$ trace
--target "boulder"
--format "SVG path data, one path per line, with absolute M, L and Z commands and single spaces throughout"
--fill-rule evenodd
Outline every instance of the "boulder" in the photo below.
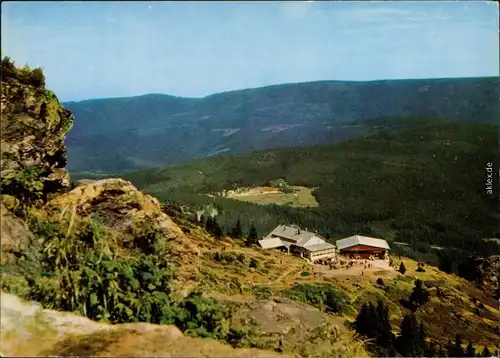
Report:
M 181 277 L 189 278 L 197 274 L 199 256 L 200 252 L 197 246 L 189 239 L 178 225 L 174 223 L 170 217 L 162 211 L 159 201 L 155 198 L 138 190 L 131 183 L 121 179 L 104 179 L 89 182 L 78 186 L 72 190 L 56 196 L 45 205 L 44 211 L 48 217 L 52 217 L 65 215 L 71 221 L 71 215 L 75 215 L 78 219 L 85 219 L 93 216 L 98 218 L 105 226 L 121 235 L 133 235 L 139 231 L 154 227 L 160 229 L 169 247 L 169 259 L 180 268 Z

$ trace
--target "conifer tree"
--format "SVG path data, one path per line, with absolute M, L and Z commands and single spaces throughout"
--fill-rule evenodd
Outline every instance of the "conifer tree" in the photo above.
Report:
M 470 340 L 466 348 L 466 352 L 465 352 L 466 357 L 476 357 L 476 349 L 472 342 Z
M 448 355 L 452 357 L 464 357 L 465 355 L 465 353 L 462 347 L 462 339 L 460 334 L 456 334 L 455 341 L 451 351 Z
M 354 325 L 357 332 L 358 333 L 362 335 L 366 335 L 367 327 L 368 306 L 368 304 L 367 303 L 363 303 L 357 316 Z
M 250 229 L 249 234 L 246 241 L 246 245 L 250 247 L 251 246 L 257 243 L 258 239 L 258 237 L 256 229 L 254 224 L 252 224 Z
M 429 294 L 422 281 L 418 279 L 415 282 L 415 286 L 410 296 L 410 302 L 417 307 L 418 307 L 428 302 L 429 298 Z
M 232 229 L 231 232 L 231 236 L 234 238 L 238 238 L 242 237 L 243 233 L 241 223 L 241 219 L 240 221 L 239 217 L 235 225 Z
M 210 216 L 209 215 L 205 223 L 205 228 L 208 232 L 212 233 L 213 229 L 213 218 Z
M 222 229 L 216 219 L 214 218 L 212 221 L 212 229 L 211 233 L 217 238 L 215 239 L 220 239 L 223 235 L 224 234 Z
M 392 333 L 389 318 L 388 307 L 381 301 L 379 301 L 376 308 L 372 302 L 363 304 L 356 318 L 355 324 L 355 328 L 358 333 L 374 340 L 374 341 L 378 346 L 378 355 L 383 356 L 392 356 L 395 354 L 394 341 L 394 336 Z
M 423 334 L 424 332 L 420 330 L 417 320 L 414 314 L 410 314 L 403 317 L 400 328 L 400 333 L 397 339 L 397 344 L 398 352 L 402 355 L 406 357 L 422 357 L 424 353 L 424 349 Z
M 483 350 L 481 354 L 481 357 L 490 357 L 492 356 L 487 346 L 483 349 Z
M 402 274 L 404 275 L 406 271 L 406 268 L 403 262 L 401 262 L 400 266 L 398 271 Z
M 377 307 L 377 317 L 378 321 L 376 325 L 378 328 L 377 336 L 375 337 L 378 344 L 383 347 L 389 350 L 393 348 L 394 342 L 394 336 L 392 332 L 390 323 L 389 318 L 388 306 L 381 301 L 379 301 Z M 384 352 L 386 356 L 388 352 Z

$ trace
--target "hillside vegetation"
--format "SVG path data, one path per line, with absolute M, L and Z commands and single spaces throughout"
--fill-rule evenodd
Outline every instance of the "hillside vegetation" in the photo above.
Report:
M 398 80 L 362 82 L 323 81 L 280 85 L 221 93 L 201 98 L 183 98 L 157 94 L 126 98 L 100 99 L 63 103 L 76 117 L 74 128 L 66 138 L 70 160 L 68 166 L 71 173 L 118 173 L 184 162 L 221 153 L 242 153 L 273 148 L 310 145 L 321 145 L 364 135 L 369 129 L 362 125 L 352 126 L 350 122 L 382 117 L 431 117 L 462 121 L 493 122 L 500 117 L 500 108 L 497 104 L 500 91 L 500 78 L 482 78 Z
M 423 259 L 437 263 L 437 253 L 430 249 L 430 245 L 460 249 L 440 253 L 443 262 L 454 261 L 449 270 L 457 272 L 459 263 L 470 253 L 485 255 L 498 253 L 499 247 L 494 241 L 482 239 L 499 236 L 495 210 L 498 200 L 498 190 L 489 195 L 486 190 L 486 166 L 489 161 L 496 167 L 499 155 L 492 149 L 496 147 L 499 127 L 491 124 L 465 123 L 427 119 L 393 119 L 374 121 L 385 129 L 368 137 L 327 146 L 273 150 L 238 156 L 223 156 L 182 165 L 131 173 L 124 176 L 139 187 L 153 194 L 164 202 L 200 208 L 213 202 L 220 210 L 217 219 L 227 232 L 240 217 L 246 231 L 253 222 L 261 236 L 281 222 L 295 223 L 306 228 L 313 228 L 329 238 L 336 239 L 357 233 L 382 237 L 411 244 L 414 254 Z M 265 206 L 239 202 L 225 198 L 209 198 L 201 194 L 229 189 L 262 185 L 281 177 L 291 184 L 317 188 L 313 193 L 320 205 L 315 208 L 295 208 L 273 205 Z

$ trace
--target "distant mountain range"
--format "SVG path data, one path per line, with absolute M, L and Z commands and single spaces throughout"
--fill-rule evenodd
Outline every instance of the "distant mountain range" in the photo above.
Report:
M 500 77 L 483 78 L 395 80 L 364 82 L 350 82 L 328 81 L 288 84 L 220 93 L 201 98 L 185 98 L 159 94 L 151 94 L 137 97 L 100 99 L 62 103 L 77 116 L 73 127 L 66 139 L 69 157 L 68 169 L 74 173 L 117 173 L 183 162 L 224 153 L 241 153 L 282 147 L 326 144 L 363 135 L 369 129 L 362 124 L 365 120 L 383 117 L 431 117 L 461 121 L 494 122 L 500 118 Z

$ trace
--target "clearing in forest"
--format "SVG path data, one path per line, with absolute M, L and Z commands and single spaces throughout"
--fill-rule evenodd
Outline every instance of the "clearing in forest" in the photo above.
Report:
M 315 198 L 312 194 L 313 188 L 309 188 L 301 186 L 291 186 L 287 192 L 281 191 L 280 189 L 271 187 L 257 187 L 242 191 L 231 192 L 226 196 L 230 198 L 262 205 L 268 205 L 272 204 L 281 205 L 288 205 L 294 207 L 315 207 L 319 205 Z

